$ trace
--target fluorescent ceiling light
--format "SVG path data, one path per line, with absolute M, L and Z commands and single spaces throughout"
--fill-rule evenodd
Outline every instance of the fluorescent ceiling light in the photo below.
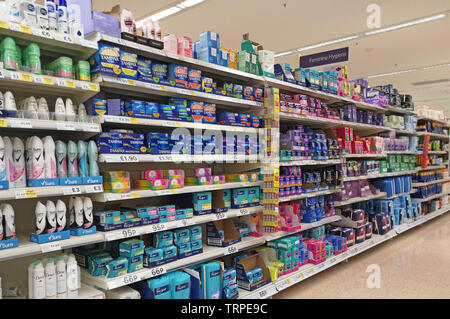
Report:
M 309 46 L 301 48 L 296 49 L 297 52 L 301 52 L 307 50 L 309 50 L 317 48 L 334 44 L 338 43 L 352 40 L 361 37 L 358 35 L 353 35 L 355 36 L 351 36 L 334 40 L 324 42 Z
M 203 2 L 207 0 L 186 0 L 174 6 L 156 13 L 148 17 L 142 19 L 136 22 L 136 24 L 138 28 L 142 27 L 144 21 L 148 19 L 155 20 L 160 20 L 174 14 Z
M 185 8 L 193 6 L 205 1 L 206 0 L 187 0 L 182 2 L 177 6 L 179 6 Z
M 293 53 L 295 52 L 293 51 L 285 51 L 287 52 L 283 52 L 275 54 L 275 57 L 279 57 L 292 54 Z
M 155 20 L 159 20 L 174 14 L 182 10 L 182 9 L 175 6 L 174 6 L 159 12 L 149 17 L 150 19 Z
M 386 32 L 395 30 L 412 26 L 441 19 L 446 17 L 446 14 L 440 14 L 433 16 L 416 20 L 401 24 L 395 25 L 390 27 L 379 29 L 365 33 L 365 36 L 368 36 Z
M 372 78 L 388 76 L 400 74 L 414 72 L 418 70 L 416 69 L 409 69 L 411 70 L 407 70 L 401 71 L 388 73 L 373 75 L 366 76 L 369 78 Z

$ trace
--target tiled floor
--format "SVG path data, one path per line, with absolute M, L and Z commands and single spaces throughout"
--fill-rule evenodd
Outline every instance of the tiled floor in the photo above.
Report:
M 361 254 L 326 270 L 277 294 L 272 298 L 289 298 L 293 299 L 310 298 L 386 298 L 390 299 L 399 298 L 450 298 L 450 212 L 443 215 L 409 231 Z M 368 265 L 379 265 L 380 275 L 380 288 L 368 288 L 367 280 L 373 285 L 375 273 L 366 272 Z

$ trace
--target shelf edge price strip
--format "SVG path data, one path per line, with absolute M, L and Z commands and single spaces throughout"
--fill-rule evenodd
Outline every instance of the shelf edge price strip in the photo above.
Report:
M 97 185 L 86 185 L 85 188 L 85 192 L 88 193 L 99 193 L 103 192 L 103 186 L 99 184 L 95 184 Z
M 224 256 L 228 255 L 233 254 L 239 251 L 238 247 L 234 245 L 232 245 L 230 246 L 225 248 L 224 251 Z
M 70 187 L 63 187 L 63 189 L 62 190 L 64 195 L 70 195 L 81 194 L 82 192 L 80 187 L 78 186 L 74 186 Z
M 44 253 L 60 250 L 61 250 L 61 248 L 60 241 L 54 241 L 56 242 L 52 242 L 41 244 L 40 243 L 41 252 Z

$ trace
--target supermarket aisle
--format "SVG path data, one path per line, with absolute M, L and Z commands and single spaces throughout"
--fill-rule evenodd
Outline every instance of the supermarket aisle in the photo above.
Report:
M 273 298 L 403 298 L 450 298 L 450 212 L 442 216 L 430 221 L 422 226 L 412 229 L 398 237 L 353 258 L 346 263 L 342 263 L 279 293 Z M 381 270 L 381 277 L 380 288 L 368 288 L 366 282 L 370 273 L 366 273 L 367 265 L 378 264 Z

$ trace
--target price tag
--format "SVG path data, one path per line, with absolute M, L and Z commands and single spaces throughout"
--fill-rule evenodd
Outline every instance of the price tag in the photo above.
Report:
M 123 238 L 125 238 L 132 237 L 140 235 L 139 230 L 135 228 L 128 228 L 130 229 L 125 229 L 121 230 L 122 239 Z
M 167 189 L 163 190 L 158 190 L 154 192 L 159 196 L 167 195 L 171 195 L 172 194 L 171 190 Z
M 145 88 L 156 90 L 162 90 L 162 86 L 157 84 L 151 83 L 145 83 Z
M 89 88 L 91 91 L 95 91 L 95 92 L 99 91 L 99 86 L 97 84 L 93 83 L 89 83 Z
M 15 193 L 15 199 L 21 199 L 32 198 L 36 198 L 37 196 L 36 191 L 33 189 L 29 189 L 25 190 L 16 190 Z
M 40 244 L 42 254 L 43 253 L 45 253 L 54 251 L 61 250 L 61 248 L 60 241 L 54 241 L 56 242 L 51 242 L 43 244 Z
M 224 256 L 236 253 L 237 251 L 238 253 L 238 248 L 239 247 L 231 245 L 233 246 L 226 247 L 224 250 Z
M 9 26 L 7 21 L 5 21 L 1 20 L 0 23 L 0 28 L 9 29 Z
M 32 33 L 30 28 L 29 26 L 21 25 L 20 26 L 20 31 L 24 33 L 30 34 Z
M 261 299 L 265 299 L 268 293 L 266 289 L 262 290 L 258 293 L 259 298 Z
M 172 155 L 160 155 L 156 158 L 158 158 L 158 161 L 173 161 L 173 159 Z
M 44 84 L 44 81 L 42 76 L 38 75 L 32 75 L 32 79 L 34 83 Z
M 68 43 L 72 43 L 74 42 L 72 37 L 70 35 L 63 33 L 56 32 L 58 33 L 54 33 L 54 35 L 53 35 L 55 40 L 64 42 Z
M 190 92 L 190 90 L 183 89 L 179 89 L 178 88 L 177 93 L 186 95 L 190 95 L 191 90 Z
M 53 78 L 46 76 L 41 77 L 43 78 L 43 82 L 47 85 L 54 85 L 54 81 Z
M 277 290 L 281 291 L 282 290 L 283 290 L 289 286 L 287 285 L 289 285 L 287 280 L 283 280 L 276 285 L 277 286 Z
M 31 28 L 31 33 L 34 35 L 50 39 L 53 39 L 52 33 L 47 30 L 45 30 L 37 28 Z
M 319 270 L 324 268 L 326 266 L 324 265 L 326 264 L 322 263 L 318 265 L 317 268 Z
M 25 73 L 21 73 L 21 79 L 24 81 L 28 82 L 32 82 L 33 80 L 32 76 L 29 74 Z
M 64 87 L 66 86 L 66 82 L 65 79 L 61 78 L 56 78 L 56 85 L 59 86 L 64 86 Z
M 238 216 L 248 215 L 249 214 L 249 210 L 247 208 L 243 208 L 239 210 Z
M 179 122 L 173 121 L 163 121 L 162 124 L 162 126 L 174 127 L 178 125 L 176 124 Z
M 121 277 L 118 277 L 120 278 L 111 282 L 109 288 L 112 289 L 127 285 L 140 281 L 140 279 L 137 274 L 132 274 Z
M 310 272 L 312 273 L 310 274 L 315 274 L 315 271 L 313 267 Z
M 76 86 L 75 87 L 75 82 L 72 80 L 67 80 L 66 78 L 65 82 L 65 86 L 71 88 L 75 88 Z
M 167 91 L 168 90 L 166 86 L 162 85 L 160 87 L 162 91 Z
M 68 195 L 81 194 L 81 188 L 78 186 L 73 186 L 71 187 L 64 187 L 62 188 L 63 192 L 64 195 Z
M 134 197 L 130 194 L 132 193 L 124 193 L 119 195 L 120 199 L 126 200 L 127 199 L 131 199 Z
M 99 125 L 95 124 L 83 124 L 82 126 L 82 130 L 86 132 L 100 132 L 100 129 Z
M 5 118 L 0 118 L 0 127 L 7 127 L 7 122 Z
M 21 76 L 20 73 L 11 71 L 10 73 L 11 79 L 20 81 L 21 80 Z
M 152 277 L 158 276 L 166 273 L 167 271 L 167 270 L 164 266 L 160 266 L 158 267 L 152 268 L 148 271 L 145 274 L 146 278 L 142 278 L 145 279 Z
M 167 229 L 167 225 L 164 223 L 159 223 L 151 225 L 152 231 L 152 232 L 156 232 L 165 231 Z
M 139 193 L 133 192 L 130 193 L 132 198 L 140 198 L 140 197 Z
M 89 85 L 88 83 L 84 81 L 80 81 L 81 88 L 84 90 L 90 90 Z
M 16 23 L 10 22 L 9 25 L 9 29 L 15 31 L 19 32 L 21 31 L 20 26 L 20 25 Z
M 226 214 L 224 213 L 217 213 L 215 214 L 214 215 L 213 221 L 214 220 L 219 220 L 226 219 Z
M 128 79 L 127 80 L 127 84 L 131 86 L 136 86 L 136 82 L 134 80 Z
M 120 162 L 125 163 L 129 163 L 133 162 L 134 163 L 139 162 L 139 160 L 137 156 L 135 155 L 121 155 L 118 157 L 119 161 Z
M 56 124 L 57 130 L 71 131 L 75 131 L 76 129 L 75 124 L 70 122 L 63 122 L 57 121 Z
M 85 188 L 85 193 L 99 193 L 103 192 L 103 186 L 101 184 L 98 184 L 94 185 L 86 185 Z

